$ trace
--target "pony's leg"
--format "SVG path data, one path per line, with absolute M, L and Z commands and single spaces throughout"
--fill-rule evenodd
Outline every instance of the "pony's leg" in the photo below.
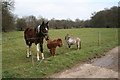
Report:
M 53 51 L 53 55 L 54 57 L 56 53 L 56 49 L 54 47 Z
M 42 54 L 42 59 L 44 59 L 43 47 L 43 44 L 40 44 L 41 56 Z
M 79 51 L 79 44 L 77 44 L 77 48 Z
M 54 55 L 54 49 L 52 47 L 51 51 L 53 57 Z
M 68 44 L 68 47 L 71 48 L 71 46 L 72 45 Z
M 52 49 L 50 49 L 50 53 L 52 57 Z
M 37 52 L 37 61 L 40 61 L 39 56 L 40 51 L 39 48 L 39 44 L 36 44 Z
M 79 41 L 77 44 L 77 49 L 79 50 L 81 48 L 80 43 Z

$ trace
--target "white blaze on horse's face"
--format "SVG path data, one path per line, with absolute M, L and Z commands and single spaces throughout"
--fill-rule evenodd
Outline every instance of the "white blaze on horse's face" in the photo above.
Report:
M 40 24 L 37 29 L 38 29 L 38 34 L 40 31 Z
M 47 32 L 48 30 L 48 28 L 44 28 L 46 29 Z

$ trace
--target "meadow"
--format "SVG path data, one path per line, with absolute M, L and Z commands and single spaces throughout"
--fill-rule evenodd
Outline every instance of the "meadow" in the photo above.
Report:
M 36 48 L 35 44 L 33 44 L 31 49 L 32 51 L 32 57 L 28 58 L 26 58 L 26 46 L 25 41 L 23 35 L 24 32 L 22 31 L 17 31 L 5 33 L 3 33 L 2 38 L 2 77 L 5 78 L 42 78 L 52 74 L 63 70 L 71 67 L 78 63 L 86 61 L 101 55 L 103 53 L 117 46 L 118 46 L 118 29 L 114 28 L 81 28 L 79 29 L 56 29 L 58 30 L 50 29 L 49 32 L 50 38 L 53 39 L 61 38 L 63 41 L 64 46 L 60 48 L 58 47 L 56 51 L 56 56 L 52 57 L 51 58 L 50 53 L 46 46 L 46 42 L 44 39 L 44 48 L 45 60 L 38 62 L 36 60 Z M 66 34 L 70 34 L 73 37 L 78 37 L 81 39 L 82 45 L 81 49 L 80 50 L 76 50 L 76 46 L 74 45 L 70 50 L 68 47 L 64 39 L 64 38 Z M 98 44 L 98 32 L 100 33 L 99 36 L 99 47 Z

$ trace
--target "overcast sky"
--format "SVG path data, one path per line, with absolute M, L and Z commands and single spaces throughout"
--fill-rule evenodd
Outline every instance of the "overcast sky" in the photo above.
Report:
M 77 18 L 80 18 L 78 19 L 83 20 L 90 19 L 91 15 L 91 13 L 101 11 L 99 10 L 104 10 L 104 8 L 110 8 L 114 6 L 117 6 L 119 0 L 15 0 L 15 8 L 14 13 L 20 17 L 28 16 L 33 15 L 37 17 L 41 16 L 48 19 L 53 19 L 51 18 L 60 19 L 69 19 L 67 18 L 74 20 Z

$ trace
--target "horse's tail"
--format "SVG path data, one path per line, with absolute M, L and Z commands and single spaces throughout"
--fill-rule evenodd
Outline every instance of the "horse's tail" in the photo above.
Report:
M 24 39 L 26 39 L 26 35 L 29 30 L 29 28 L 26 28 L 24 32 Z
M 29 28 L 26 28 L 24 32 L 24 35 L 28 30 L 29 32 Z

